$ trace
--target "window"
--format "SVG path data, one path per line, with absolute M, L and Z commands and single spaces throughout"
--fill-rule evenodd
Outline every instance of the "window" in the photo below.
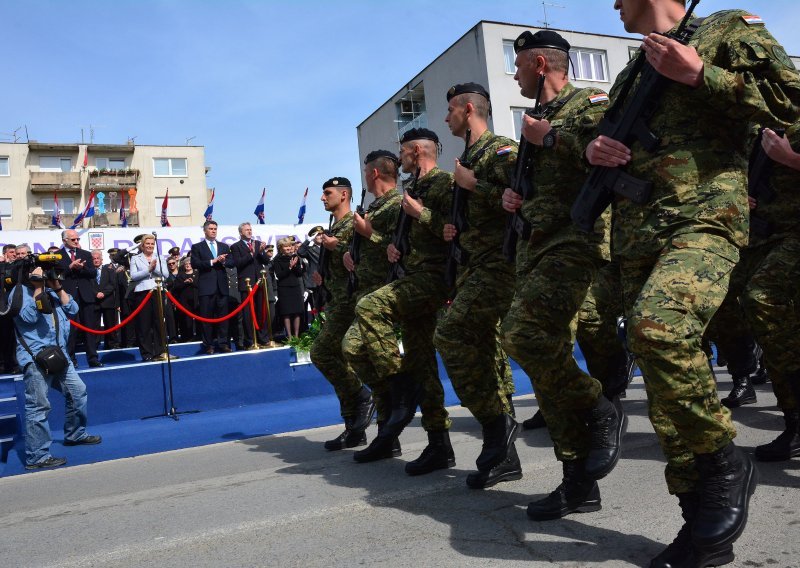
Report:
M 116 170 L 125 169 L 125 158 L 96 158 L 95 163 L 97 169 L 100 170 L 104 169 L 111 170 Z
M 191 216 L 190 203 L 190 197 L 177 197 L 169 196 L 167 212 L 168 217 L 187 217 Z M 155 198 L 155 210 L 157 215 L 160 215 L 163 202 L 164 196 Z
M 75 213 L 75 198 L 59 197 L 58 201 L 61 214 L 70 215 Z M 50 198 L 45 198 L 41 200 L 42 210 L 44 214 L 52 214 L 54 209 L 54 199 Z
M 516 54 L 514 50 L 514 42 L 510 40 L 503 40 L 503 49 L 505 65 L 505 72 L 508 74 L 516 74 L 516 68 L 515 64 Z
M 72 163 L 71 158 L 67 157 L 40 156 L 40 172 L 70 172 L 72 168 Z
M 154 158 L 154 176 L 159 177 L 171 176 L 174 177 L 187 177 L 187 158 Z
M 7 219 L 12 217 L 12 198 L 0 198 L 0 218 Z
M 525 108 L 515 107 L 511 107 L 514 131 L 514 137 L 518 142 L 521 138 L 522 117 L 526 110 Z
M 0 156 L 0 176 L 10 176 L 9 163 L 9 157 L 5 156 Z
M 607 76 L 606 51 L 593 50 L 581 48 L 571 49 L 569 54 L 573 79 L 592 81 L 607 82 Z

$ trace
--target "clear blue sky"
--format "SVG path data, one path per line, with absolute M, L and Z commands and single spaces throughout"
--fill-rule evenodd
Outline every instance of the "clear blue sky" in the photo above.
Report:
M 0 132 L 7 133 L 25 123 L 33 140 L 58 142 L 80 141 L 81 129 L 93 125 L 95 143 L 123 143 L 133 135 L 137 144 L 180 145 L 193 136 L 192 144 L 205 145 L 209 186 L 217 189 L 214 218 L 227 225 L 254 219 L 252 212 L 263 187 L 267 187 L 267 223 L 294 223 L 303 190 L 309 185 L 308 222 L 327 218 L 318 199 L 322 181 L 341 174 L 360 184 L 356 126 L 424 67 L 481 19 L 542 26 L 542 1 L 463 1 L 295 0 L 223 0 L 78 0 L 72 1 L 2 0 L 4 42 L 3 87 L 0 91 Z M 698 9 L 699 15 L 734 7 L 753 11 L 764 18 L 768 27 L 791 55 L 800 55 L 800 40 L 795 29 L 800 18 L 797 0 L 745 0 L 732 5 L 720 0 L 703 0 Z M 551 27 L 625 36 L 611 0 L 547 0 L 564 8 L 547 7 Z

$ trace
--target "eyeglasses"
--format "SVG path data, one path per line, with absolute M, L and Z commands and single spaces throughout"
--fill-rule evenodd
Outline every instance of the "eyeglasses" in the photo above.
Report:
M 66 238 L 63 240 L 72 241 L 79 241 L 79 238 Z

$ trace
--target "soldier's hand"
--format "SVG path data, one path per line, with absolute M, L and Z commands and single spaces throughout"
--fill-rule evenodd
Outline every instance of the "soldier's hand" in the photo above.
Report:
M 585 151 L 586 158 L 589 163 L 594 166 L 615 167 L 621 166 L 627 164 L 631 159 L 631 152 L 629 148 L 620 142 L 606 136 L 601 135 L 590 142 Z
M 323 281 L 322 277 L 319 272 L 315 271 L 312 275 L 312 280 L 314 284 L 318 286 L 322 285 Z
M 538 146 L 542 146 L 544 136 L 552 129 L 548 120 L 538 120 L 525 114 L 523 116 L 522 130 L 522 134 L 528 142 Z
M 798 160 L 800 160 L 800 155 L 794 152 L 787 137 L 780 137 L 771 129 L 765 127 L 762 137 L 761 145 L 768 156 L 773 160 L 794 169 L 798 169 Z
M 748 196 L 748 205 L 750 210 L 752 210 L 757 208 L 757 201 L 756 197 Z
M 647 61 L 662 75 L 677 82 L 696 88 L 702 84 L 703 80 L 704 63 L 693 46 L 685 45 L 675 40 L 658 33 L 652 33 L 644 38 L 642 47 L 646 54 Z
M 126 269 L 122 266 L 118 266 L 116 269 L 116 272 L 119 273 L 123 272 Z
M 460 161 L 456 158 L 455 165 L 455 170 L 454 175 L 456 184 L 460 187 L 469 191 L 474 192 L 477 184 L 477 180 L 473 171 L 461 165 Z
M 423 204 L 421 199 L 415 199 L 408 195 L 408 193 L 405 193 L 402 200 L 401 205 L 404 212 L 411 217 L 415 219 L 419 219 L 423 208 Z
M 399 261 L 402 255 L 399 250 L 395 247 L 393 243 L 390 243 L 387 248 L 387 257 L 390 263 L 395 263 Z
M 457 233 L 457 230 L 454 224 L 445 224 L 443 231 L 443 239 L 447 242 L 451 242 L 455 237 Z
M 519 195 L 510 188 L 506 188 L 503 195 L 502 199 L 502 203 L 503 209 L 509 213 L 514 213 L 521 207 L 523 200 L 522 196 Z
M 343 256 L 342 260 L 345 267 L 348 271 L 353 272 L 355 268 L 355 265 L 353 261 L 349 251 L 343 255 Z
M 371 224 L 366 216 L 362 218 L 358 213 L 354 213 L 353 225 L 355 231 L 364 237 L 369 238 L 371 237 L 373 230 Z
M 335 250 L 339 243 L 339 239 L 336 237 L 323 234 L 321 243 L 323 247 L 330 251 Z

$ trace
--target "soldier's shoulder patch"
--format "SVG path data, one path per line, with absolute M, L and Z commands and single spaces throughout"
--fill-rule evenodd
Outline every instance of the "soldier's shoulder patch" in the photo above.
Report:
M 609 102 L 609 98 L 607 94 L 603 93 L 597 93 L 599 94 L 590 95 L 588 98 L 590 104 L 595 105 L 607 103 Z
M 779 45 L 775 45 L 771 47 L 771 51 L 776 60 L 783 64 L 785 66 L 790 69 L 795 69 L 794 63 L 783 48 L 783 47 Z
M 508 154 L 512 152 L 514 148 L 510 145 L 506 145 L 499 147 L 496 151 L 496 155 L 500 156 Z
M 749 25 L 759 25 L 757 24 L 763 25 L 764 21 L 761 17 L 757 15 L 746 14 L 741 16 L 744 22 Z

